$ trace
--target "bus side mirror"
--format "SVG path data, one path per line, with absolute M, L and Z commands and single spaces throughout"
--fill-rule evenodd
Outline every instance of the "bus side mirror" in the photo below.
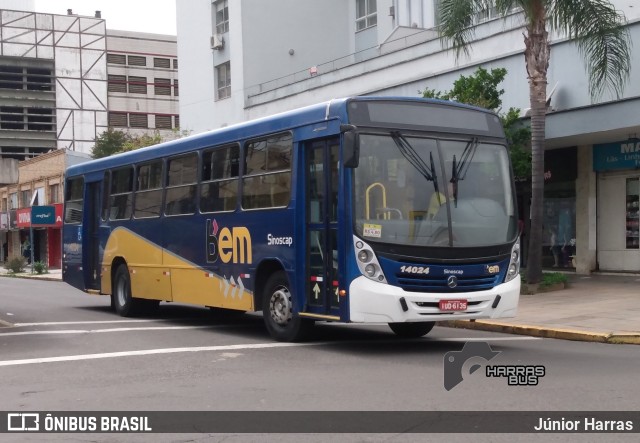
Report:
M 343 163 L 345 168 L 357 168 L 359 163 L 359 133 L 352 131 L 348 131 L 343 133 Z

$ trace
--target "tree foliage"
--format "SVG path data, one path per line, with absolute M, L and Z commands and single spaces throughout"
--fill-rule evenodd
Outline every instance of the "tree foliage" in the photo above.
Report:
M 95 144 L 92 150 L 92 157 L 95 159 L 110 156 L 118 153 L 130 151 L 149 146 L 155 145 L 171 139 L 178 138 L 189 135 L 189 131 L 174 131 L 173 136 L 168 138 L 163 137 L 157 130 L 151 134 L 133 135 L 120 130 L 110 128 L 103 132 L 99 137 L 95 139 Z
M 492 7 L 497 15 L 505 17 L 519 7 L 524 17 L 524 57 L 529 86 L 531 125 L 531 154 L 532 158 L 531 181 L 531 203 L 527 279 L 529 284 L 538 285 L 542 276 L 542 254 L 540 246 L 542 238 L 544 183 L 544 146 L 545 142 L 547 73 L 551 57 L 549 30 L 565 35 L 574 40 L 581 55 L 584 59 L 589 80 L 589 93 L 595 101 L 606 89 L 619 97 L 630 77 L 631 61 L 631 38 L 624 13 L 620 12 L 610 0 L 439 0 L 438 14 L 439 32 L 442 39 L 451 45 L 457 56 L 469 53 L 469 48 L 475 37 L 475 22 L 477 15 Z
M 95 159 L 110 156 L 121 151 L 124 144 L 131 137 L 123 131 L 110 128 L 103 132 L 100 136 L 95 139 L 95 144 L 92 150 L 92 157 Z
M 471 76 L 462 76 L 454 82 L 453 87 L 450 91 L 439 91 L 427 88 L 421 92 L 423 97 L 454 101 L 485 108 L 498 113 L 503 125 L 510 150 L 515 178 L 525 179 L 531 176 L 531 154 L 528 147 L 530 139 L 530 130 L 519 122 L 520 109 L 511 108 L 505 113 L 501 113 L 502 102 L 501 97 L 504 93 L 504 89 L 499 89 L 499 84 L 506 78 L 507 70 L 503 68 L 496 68 L 488 71 L 480 66 Z

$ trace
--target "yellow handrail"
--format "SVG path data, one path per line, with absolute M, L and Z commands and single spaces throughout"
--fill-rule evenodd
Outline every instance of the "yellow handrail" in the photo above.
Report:
M 383 184 L 379 182 L 377 182 L 370 185 L 366 190 L 365 196 L 366 196 L 365 202 L 366 206 L 366 218 L 371 220 L 370 213 L 370 193 L 373 188 L 377 187 L 381 187 L 382 197 L 382 207 L 385 208 L 387 207 L 386 202 L 386 190 Z M 390 215 L 387 211 L 383 215 L 383 219 L 389 219 Z

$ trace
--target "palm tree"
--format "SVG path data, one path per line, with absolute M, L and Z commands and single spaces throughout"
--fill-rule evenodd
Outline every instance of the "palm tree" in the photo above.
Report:
M 494 7 L 498 16 L 505 16 L 520 7 L 524 18 L 525 63 L 528 75 L 531 115 L 532 185 L 530 244 L 527 269 L 528 284 L 538 284 L 542 276 L 541 256 L 543 205 L 544 165 L 547 71 L 550 60 L 550 44 L 548 38 L 548 28 L 573 38 L 586 64 L 592 101 L 597 99 L 605 89 L 615 93 L 619 98 L 628 79 L 630 72 L 630 52 L 631 42 L 624 14 L 616 10 L 609 0 L 440 0 L 439 14 L 440 34 L 444 41 L 451 42 L 458 58 L 463 52 L 467 55 L 474 36 L 474 17 L 479 13 Z

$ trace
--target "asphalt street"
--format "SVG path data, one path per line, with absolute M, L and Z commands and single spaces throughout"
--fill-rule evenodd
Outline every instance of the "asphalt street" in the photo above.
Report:
M 59 282 L 0 278 L 0 321 L 10 326 L 0 327 L 0 390 L 5 411 L 153 411 L 518 411 L 637 411 L 640 388 L 637 380 L 640 346 L 576 342 L 436 327 L 426 338 L 415 340 L 397 339 L 385 325 L 359 325 L 319 324 L 311 341 L 293 344 L 274 342 L 268 335 L 259 315 L 218 316 L 203 308 L 164 303 L 153 317 L 125 319 L 110 312 L 108 298 L 88 295 Z M 544 373 L 533 386 L 513 386 L 503 377 L 487 377 L 484 369 L 472 373 L 474 365 L 488 363 L 475 356 L 461 366 L 462 381 L 449 390 L 444 387 L 445 353 L 461 351 L 466 343 L 486 343 L 498 354 L 490 364 L 544 366 Z M 608 434 L 604 440 L 596 435 L 548 434 L 535 441 L 629 441 L 635 435 Z M 416 436 L 355 434 L 339 438 L 346 441 L 415 441 Z M 233 436 L 207 436 L 214 441 L 272 441 L 271 436 L 240 434 Z M 123 441 L 115 435 L 73 435 L 79 441 Z M 154 441 L 191 441 L 191 437 L 164 434 Z M 497 434 L 485 441 L 510 441 L 507 434 Z M 52 435 L 38 434 L 30 437 L 35 441 L 51 440 Z M 329 435 L 314 435 L 304 440 L 327 441 Z M 125 435 L 127 440 L 146 441 L 143 436 Z M 283 435 L 278 441 L 296 441 L 293 435 Z M 286 413 L 281 422 L 286 432 Z

